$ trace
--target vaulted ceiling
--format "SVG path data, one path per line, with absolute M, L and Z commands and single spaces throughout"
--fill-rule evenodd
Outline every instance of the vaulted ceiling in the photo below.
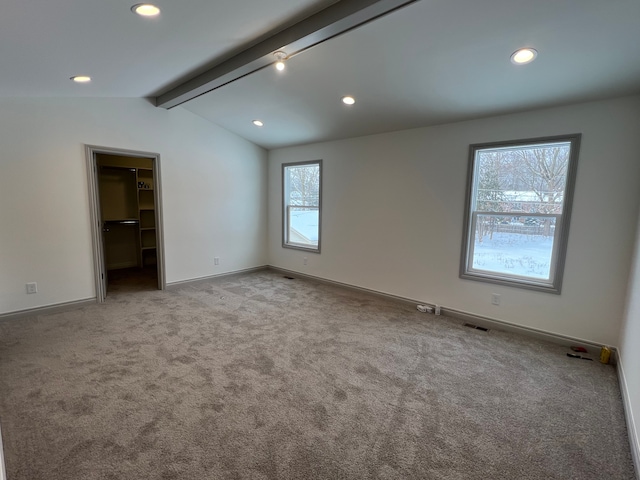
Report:
M 283 73 L 267 66 L 173 108 L 185 108 L 257 144 L 269 148 L 370 134 L 577 102 L 640 93 L 640 2 L 636 0 L 481 0 L 418 0 L 290 57 Z M 356 4 L 358 0 L 229 0 L 212 2 L 205 0 L 157 0 L 162 12 L 158 18 L 140 18 L 129 10 L 135 2 L 91 0 L 5 0 L 0 10 L 0 97 L 147 97 L 152 104 L 177 87 L 190 85 L 187 81 L 222 64 L 246 59 L 246 48 L 263 45 L 272 35 L 340 4 Z M 513 65 L 508 58 L 517 48 L 534 47 L 539 53 L 537 59 L 529 65 Z M 69 81 L 70 76 L 81 74 L 92 76 L 92 82 L 82 85 Z M 339 101 L 343 95 L 354 95 L 357 104 L 348 107 Z M 264 127 L 253 126 L 253 119 L 263 120 Z M 378 0 L 378 6 L 395 3 L 389 0 Z

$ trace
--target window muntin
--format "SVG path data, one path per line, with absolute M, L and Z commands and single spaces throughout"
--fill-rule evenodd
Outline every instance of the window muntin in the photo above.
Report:
M 300 249 L 320 252 L 321 198 L 322 160 L 315 161 L 283 164 L 283 247 Z
M 461 277 L 476 280 L 535 289 L 560 294 L 580 135 L 567 136 L 471 146 L 464 239 L 461 266 Z

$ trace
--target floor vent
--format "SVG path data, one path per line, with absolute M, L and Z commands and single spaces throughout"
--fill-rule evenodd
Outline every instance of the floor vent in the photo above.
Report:
M 294 277 L 286 276 L 284 276 L 284 278 L 292 280 L 294 279 Z
M 488 328 L 468 323 L 464 323 L 463 326 L 487 332 L 488 330 Z

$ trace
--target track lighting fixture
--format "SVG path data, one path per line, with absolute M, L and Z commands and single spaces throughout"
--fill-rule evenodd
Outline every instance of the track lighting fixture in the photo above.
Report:
M 287 59 L 287 55 L 285 52 L 281 51 L 276 51 L 274 54 L 277 60 L 275 64 L 276 69 L 279 71 L 283 71 L 285 68 L 285 60 Z

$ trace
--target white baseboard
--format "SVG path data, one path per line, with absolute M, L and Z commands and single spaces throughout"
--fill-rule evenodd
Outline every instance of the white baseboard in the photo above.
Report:
M 44 315 L 77 309 L 78 308 L 96 303 L 96 297 L 74 301 L 55 304 L 39 307 L 4 313 L 0 315 L 0 320 L 13 319 L 39 315 Z
M 617 352 L 618 357 L 617 364 L 618 377 L 624 409 L 632 457 L 635 468 L 637 478 L 640 479 L 640 440 L 634 419 L 634 413 L 632 409 L 624 368 L 621 358 L 620 352 Z
M 542 330 L 524 326 L 447 307 L 441 306 L 441 314 L 491 329 L 518 333 L 543 340 L 562 345 L 577 345 L 586 347 L 591 354 L 600 354 L 600 349 L 602 345 L 595 342 Z M 434 307 L 436 306 L 425 302 L 353 285 L 337 281 L 331 280 L 273 266 L 268 266 L 269 269 L 290 275 L 308 279 L 322 283 L 334 285 L 354 290 L 368 293 L 388 299 L 410 304 L 414 307 L 418 304 L 423 304 Z
M 600 355 L 600 350 L 603 345 L 592 341 L 520 325 L 455 309 L 442 306 L 441 310 L 443 314 L 476 324 L 477 325 L 498 330 L 518 333 L 557 344 L 563 345 L 580 346 L 586 347 L 590 354 L 595 355 Z M 612 351 L 616 351 L 614 347 L 610 347 Z
M 207 276 L 167 283 L 165 288 L 168 290 L 178 288 L 205 281 L 218 278 L 239 274 L 260 271 L 268 268 L 267 264 L 262 266 L 254 267 L 245 269 L 237 270 L 214 275 Z
M 1 425 L 0 427 L 0 480 L 7 480 L 6 471 L 5 466 L 3 449 L 2 434 Z
M 391 300 L 399 301 L 403 303 L 408 303 L 414 306 L 419 303 L 425 303 L 418 300 L 412 299 L 405 297 L 395 295 L 380 291 L 354 285 L 321 277 L 302 273 L 295 271 L 269 265 L 266 267 L 271 270 L 285 274 L 290 276 L 294 276 L 311 280 L 321 283 L 343 287 L 352 290 L 368 293 Z
M 0 313 L 0 321 L 4 320 L 21 318 L 38 315 L 44 315 L 72 310 L 96 303 L 96 297 L 94 297 L 80 300 L 55 304 L 10 312 Z M 269 267 L 265 265 L 235 271 L 227 272 L 221 274 L 175 282 L 167 283 L 166 289 L 175 288 L 193 283 L 199 282 L 221 277 L 250 272 L 263 270 Z

